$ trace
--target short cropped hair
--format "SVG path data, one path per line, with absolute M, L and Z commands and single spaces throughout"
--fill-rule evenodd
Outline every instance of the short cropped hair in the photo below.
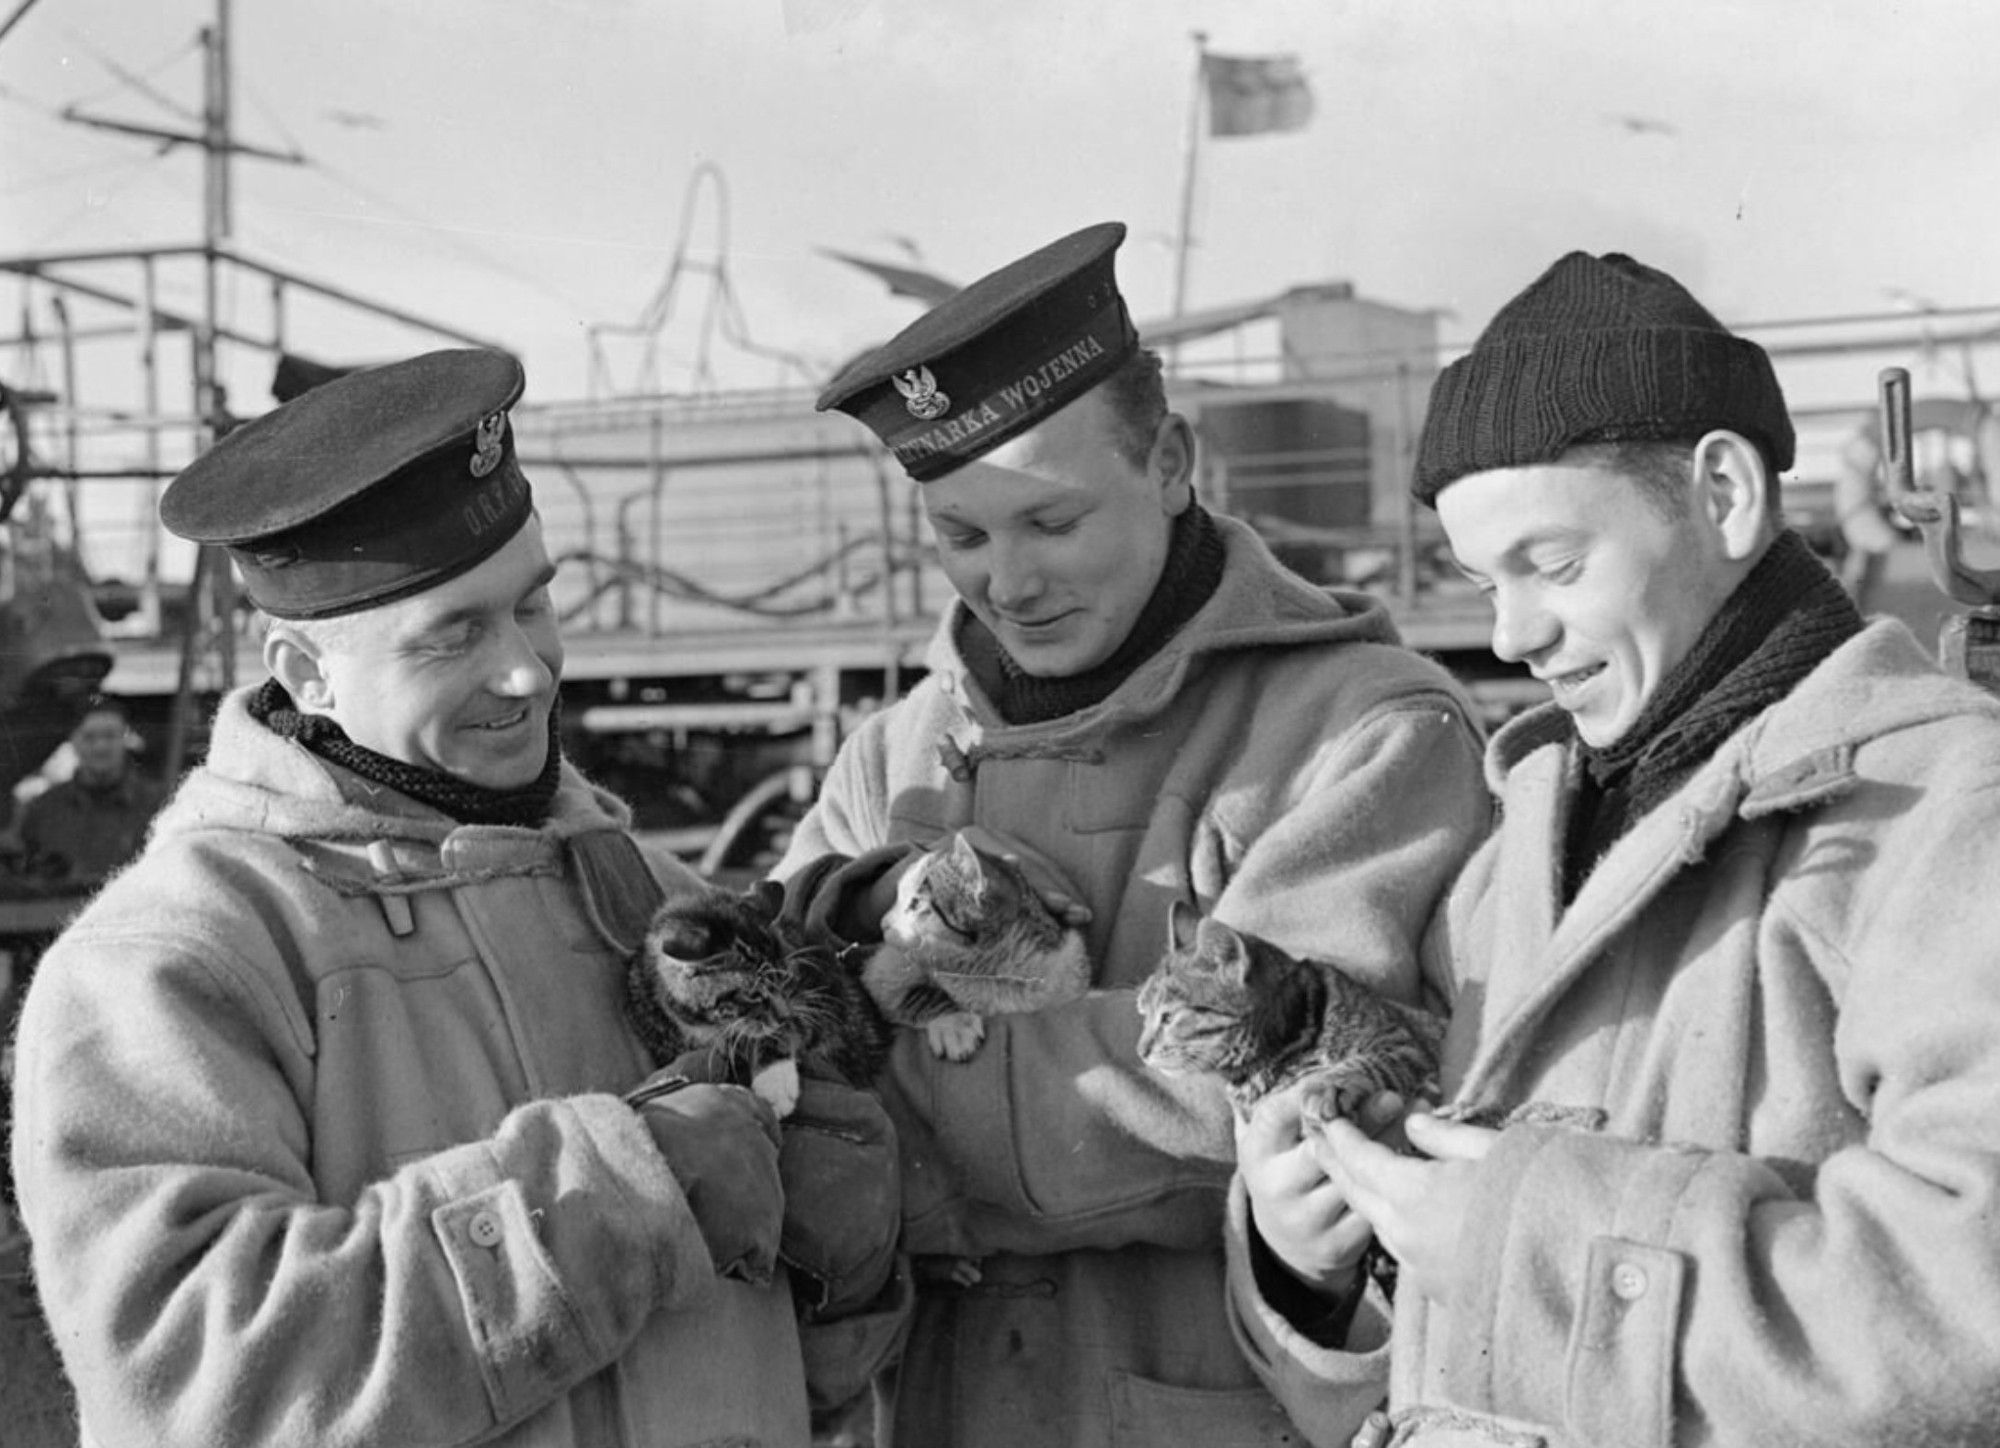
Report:
M 1120 455 L 1137 468 L 1145 468 L 1160 427 L 1168 413 L 1161 356 L 1151 349 L 1140 348 L 1099 385 L 1110 408 L 1116 429 L 1115 444 Z
M 1687 517 L 1691 496 L 1688 484 L 1697 438 L 1684 441 L 1625 441 L 1582 443 L 1570 449 L 1566 456 L 1581 459 L 1631 478 L 1649 505 L 1667 522 L 1677 522 Z M 1775 520 L 1783 515 L 1780 477 L 1767 450 L 1754 439 L 1746 438 L 1764 462 L 1766 473 L 1766 502 Z

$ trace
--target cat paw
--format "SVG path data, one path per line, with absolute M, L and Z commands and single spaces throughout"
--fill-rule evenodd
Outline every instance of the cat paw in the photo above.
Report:
M 1300 1093 L 1300 1112 L 1307 1122 L 1323 1126 L 1336 1119 L 1354 1119 L 1375 1092 L 1366 1081 L 1332 1078 L 1310 1083 Z
M 970 1059 L 983 1040 L 985 1031 L 983 1018 L 976 1013 L 960 1011 L 937 1017 L 925 1023 L 924 1028 L 931 1050 L 937 1058 L 960 1062 Z
M 751 1081 L 751 1091 L 771 1105 L 779 1118 L 787 1118 L 796 1107 L 801 1089 L 797 1062 L 790 1058 L 770 1064 L 758 1071 Z

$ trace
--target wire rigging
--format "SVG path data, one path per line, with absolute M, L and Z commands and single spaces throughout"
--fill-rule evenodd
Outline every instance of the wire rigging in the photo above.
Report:
M 247 99 L 258 114 L 280 134 L 286 148 L 295 156 L 304 156 L 306 149 L 288 127 L 278 113 L 248 81 L 238 78 L 235 83 L 236 91 Z
M 133 163 L 131 157 L 120 157 L 112 159 L 96 161 L 49 173 L 27 180 L 16 186 L 0 189 L 0 196 L 20 196 L 92 176 L 131 169 Z M 148 164 L 152 158 L 143 158 L 140 164 Z
M 718 383 L 711 362 L 711 340 L 717 337 L 742 352 L 770 360 L 810 381 L 819 381 L 822 370 L 800 354 L 758 342 L 753 337 L 729 273 L 729 199 L 726 178 L 715 162 L 698 163 L 684 193 L 678 237 L 665 275 L 635 322 L 627 324 L 594 323 L 589 329 L 589 373 L 592 396 L 621 391 L 611 381 L 610 358 L 604 346 L 605 336 L 636 336 L 643 339 L 634 379 L 627 391 L 640 394 L 661 391 L 659 368 L 662 335 L 672 319 L 680 285 L 690 271 L 708 275 L 709 289 L 695 342 L 692 364 L 692 390 L 698 394 L 712 391 Z M 709 258 L 696 259 L 691 256 L 691 238 L 704 182 L 714 189 L 715 238 Z
M 135 91 L 184 120 L 200 123 L 199 113 L 176 101 L 152 85 L 152 79 L 200 48 L 200 39 L 184 44 L 141 71 L 133 71 L 121 65 L 94 47 L 87 39 L 72 28 L 65 27 L 64 33 L 73 45 L 120 82 L 71 103 L 70 109 L 94 105 L 126 90 Z
M 466 239 L 465 229 L 440 225 L 434 218 L 425 217 L 386 193 L 366 185 L 349 173 L 316 157 L 309 157 L 305 166 L 347 192 L 350 198 L 376 206 L 430 239 L 447 245 L 462 257 L 533 289 L 545 297 L 576 313 L 584 310 L 575 300 L 550 285 L 546 279 L 524 270 L 476 246 Z
M 509 263 L 466 240 L 462 230 L 441 226 L 432 218 L 425 217 L 382 190 L 367 185 L 347 171 L 310 152 L 278 107 L 248 82 L 239 82 L 239 88 L 259 116 L 278 133 L 287 149 L 304 159 L 304 167 L 345 192 L 351 200 L 358 200 L 400 219 L 428 240 L 444 242 L 458 257 L 522 284 L 573 312 L 582 310 L 574 300 L 548 284 L 546 280 Z
M 31 249 L 40 250 L 88 217 L 97 213 L 112 214 L 110 203 L 142 180 L 150 179 L 161 157 L 150 154 L 118 162 L 117 170 L 123 172 L 103 186 L 93 188 L 84 202 L 42 229 L 31 243 Z M 137 234 L 127 225 L 123 231 L 136 239 Z

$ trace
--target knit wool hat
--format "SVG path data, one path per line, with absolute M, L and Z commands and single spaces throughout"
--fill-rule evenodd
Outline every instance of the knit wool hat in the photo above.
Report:
M 1597 258 L 1580 251 L 1567 254 L 1496 314 L 1471 351 L 1445 368 L 1435 380 L 1418 450 L 1414 495 L 1431 506 L 1442 487 L 1472 472 L 1549 462 L 1579 444 L 1630 441 L 1694 441 L 1714 427 L 1737 431 L 1760 446 L 1770 467 L 1781 473 L 1794 462 L 1795 436 L 1779 383 L 1763 348 L 1731 333 L 1670 275 L 1616 252 Z

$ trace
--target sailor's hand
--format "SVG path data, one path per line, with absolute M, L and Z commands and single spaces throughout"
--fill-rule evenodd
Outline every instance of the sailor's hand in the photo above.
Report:
M 771 1107 L 745 1088 L 690 1080 L 669 1070 L 658 1073 L 625 1097 L 641 1117 L 683 1193 L 718 1274 L 761 1283 L 771 1280 L 777 1255 L 784 1204 L 780 1181 L 778 1122 Z
M 877 847 L 854 856 L 830 852 L 810 860 L 784 882 L 785 900 L 782 916 L 784 924 L 811 939 L 844 944 L 871 944 L 881 939 L 881 921 L 894 903 L 900 878 L 922 853 L 913 843 L 898 843 Z
M 1438 1303 L 1450 1303 L 1456 1291 L 1455 1278 L 1461 1240 L 1477 1201 L 1478 1164 L 1498 1137 L 1495 1131 L 1418 1112 L 1402 1122 L 1413 1155 L 1400 1153 L 1372 1138 L 1350 1121 L 1334 1120 L 1307 1140 L 1331 1181 L 1358 1213 L 1364 1214 L 1399 1265 L 1399 1283 L 1409 1283 Z
M 1247 1120 L 1239 1116 L 1236 1123 L 1237 1167 L 1244 1182 L 1256 1231 L 1279 1264 L 1303 1284 L 1328 1297 L 1339 1297 L 1352 1287 L 1361 1259 L 1374 1233 L 1370 1222 L 1352 1208 L 1345 1193 L 1324 1168 L 1312 1140 L 1317 1131 L 1302 1119 L 1300 1091 L 1292 1089 L 1273 1093 L 1258 1101 Z M 1386 1092 L 1387 1107 L 1379 1097 L 1364 1107 L 1364 1119 L 1400 1114 L 1400 1101 Z
M 794 1271 L 794 1284 L 811 1321 L 827 1321 L 864 1310 L 874 1302 L 893 1272 L 901 1222 L 899 1162 L 894 1127 L 874 1093 L 806 1074 L 796 1109 L 783 1120 L 779 1165 L 785 1196 L 780 1255 Z

